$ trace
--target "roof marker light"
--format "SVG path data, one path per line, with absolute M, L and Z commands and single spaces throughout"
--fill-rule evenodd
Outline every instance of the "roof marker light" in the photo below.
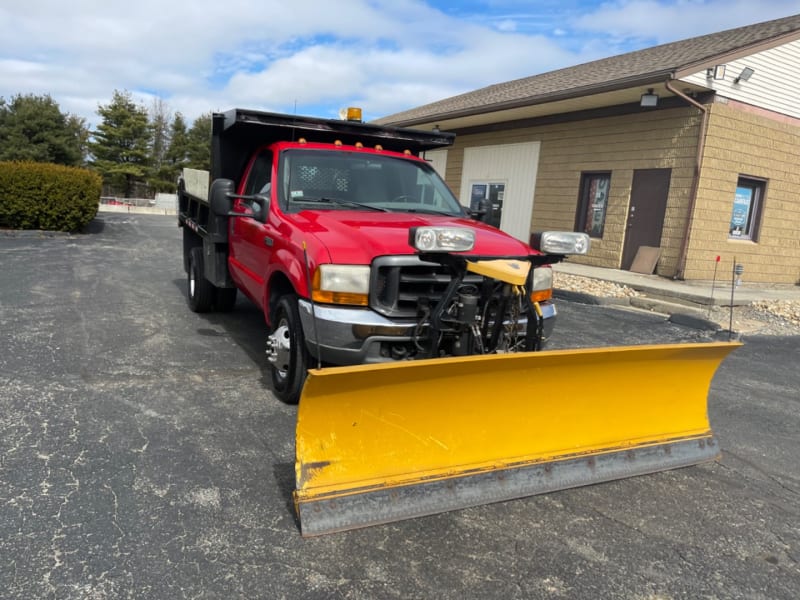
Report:
M 351 121 L 362 122 L 362 109 L 358 107 L 348 107 L 346 110 L 346 120 Z

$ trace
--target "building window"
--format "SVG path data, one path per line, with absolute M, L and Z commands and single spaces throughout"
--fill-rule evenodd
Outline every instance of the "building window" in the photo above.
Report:
M 582 173 L 578 207 L 575 230 L 589 234 L 592 238 L 602 238 L 607 209 L 611 175 L 608 171 L 604 173 Z
M 757 240 L 758 226 L 766 188 L 766 181 L 762 180 L 744 177 L 739 177 L 733 202 L 733 206 L 729 229 L 729 239 L 736 239 Z

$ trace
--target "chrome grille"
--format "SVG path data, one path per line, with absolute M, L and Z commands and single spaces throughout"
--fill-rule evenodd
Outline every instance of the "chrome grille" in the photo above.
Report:
M 390 317 L 416 317 L 419 298 L 427 298 L 432 306 L 441 299 L 451 279 L 447 269 L 443 266 L 434 263 L 422 262 L 417 256 L 400 256 L 396 257 L 381 257 L 373 261 L 371 276 L 370 297 L 370 305 L 373 310 Z M 465 282 L 479 282 L 482 278 L 477 275 L 467 275 Z

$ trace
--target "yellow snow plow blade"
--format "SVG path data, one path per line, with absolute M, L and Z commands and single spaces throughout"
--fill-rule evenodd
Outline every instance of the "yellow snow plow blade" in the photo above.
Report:
M 463 357 L 311 370 L 300 399 L 296 434 L 296 477 L 295 504 L 304 536 L 334 532 L 696 464 L 719 457 L 719 451 L 707 418 L 707 396 L 712 377 L 724 357 L 741 343 L 700 343 L 603 348 Z

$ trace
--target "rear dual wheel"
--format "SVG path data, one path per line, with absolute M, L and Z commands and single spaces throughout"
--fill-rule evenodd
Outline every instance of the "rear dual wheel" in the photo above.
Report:
M 237 293 L 236 288 L 219 288 L 213 285 L 204 275 L 203 250 L 201 246 L 191 248 L 189 256 L 189 267 L 187 275 L 188 301 L 191 311 L 198 313 L 205 313 L 214 310 L 221 312 L 230 312 L 235 304 Z

